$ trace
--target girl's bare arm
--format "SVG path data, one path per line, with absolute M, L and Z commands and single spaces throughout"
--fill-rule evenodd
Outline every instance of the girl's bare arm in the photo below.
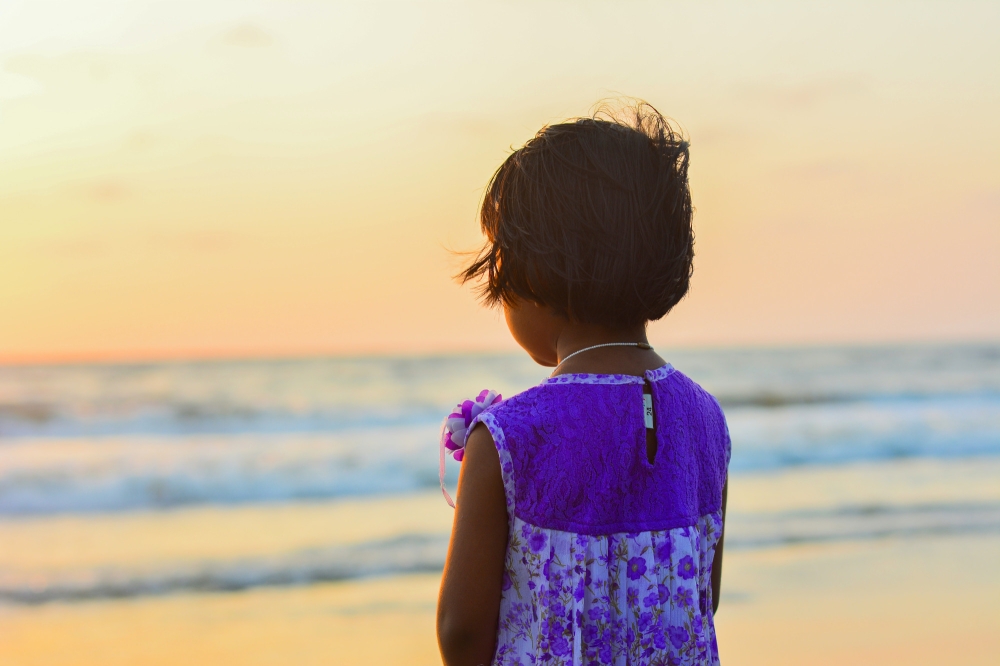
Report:
M 437 632 L 439 645 L 445 666 L 474 666 L 490 663 L 494 655 L 504 564 L 508 533 L 508 519 L 499 458 L 489 431 L 485 427 L 476 426 L 468 438 L 461 466 L 452 535 L 443 575 L 437 611 Z

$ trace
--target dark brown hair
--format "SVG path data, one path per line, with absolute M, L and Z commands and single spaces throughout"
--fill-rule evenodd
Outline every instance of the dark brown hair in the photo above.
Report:
M 573 321 L 611 326 L 630 326 L 661 318 L 686 295 L 692 270 L 693 252 L 692 208 L 687 176 L 689 155 L 687 142 L 656 109 L 642 101 L 615 111 L 603 105 L 591 116 L 545 127 L 505 160 L 488 184 L 480 212 L 482 229 L 488 241 L 459 277 L 460 282 L 482 281 L 479 291 L 487 305 L 511 304 L 522 298 L 547 306 Z

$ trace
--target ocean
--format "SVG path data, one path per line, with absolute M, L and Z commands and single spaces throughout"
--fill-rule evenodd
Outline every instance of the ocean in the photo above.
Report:
M 440 572 L 446 551 L 450 511 L 437 490 L 437 440 L 441 420 L 456 402 L 489 387 L 509 396 L 542 380 L 548 372 L 520 354 L 0 366 L 0 605 L 6 609 L 162 597 L 174 594 L 223 595 L 258 589 L 293 588 Z M 1000 344 L 748 349 L 659 350 L 664 357 L 715 395 L 725 410 L 733 442 L 726 552 L 780 552 L 809 545 L 920 544 L 930 540 L 996 537 L 1000 526 Z M 724 585 L 723 601 L 738 602 L 747 591 Z M 454 485 L 459 465 L 449 460 L 448 482 Z

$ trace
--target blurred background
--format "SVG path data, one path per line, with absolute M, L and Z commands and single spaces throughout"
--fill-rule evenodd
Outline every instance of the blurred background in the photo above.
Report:
M 0 0 L 0 662 L 6 664 L 439 663 L 433 629 L 436 594 L 452 514 L 436 488 L 437 428 L 452 405 L 486 387 L 516 394 L 548 374 L 517 350 L 502 321 L 451 280 L 465 251 L 481 243 L 475 214 L 486 183 L 501 161 L 545 124 L 584 114 L 602 97 L 643 97 L 682 126 L 692 143 L 691 183 L 696 211 L 696 270 L 691 294 L 649 333 L 660 354 L 720 397 L 734 442 L 719 639 L 724 664 L 993 664 L 1000 647 L 1000 179 L 1000 5 L 994 2 L 409 2 Z

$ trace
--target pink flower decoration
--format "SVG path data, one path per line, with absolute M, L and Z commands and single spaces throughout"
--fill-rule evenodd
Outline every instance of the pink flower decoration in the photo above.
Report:
M 445 452 L 449 450 L 456 461 L 462 461 L 469 428 L 473 420 L 489 407 L 502 401 L 502 396 L 494 391 L 485 389 L 473 400 L 466 400 L 456 406 L 452 413 L 445 419 L 442 429 L 440 452 L 439 478 L 443 494 L 450 505 L 454 508 L 454 503 L 445 489 L 444 482 L 445 460 Z

